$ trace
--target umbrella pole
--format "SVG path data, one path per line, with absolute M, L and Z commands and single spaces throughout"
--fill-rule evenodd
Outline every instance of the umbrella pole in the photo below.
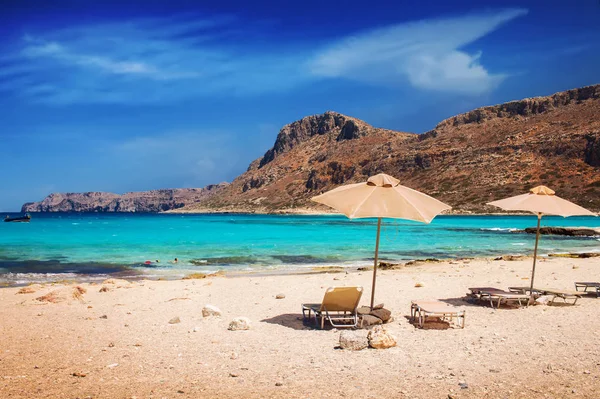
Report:
M 381 218 L 378 218 L 377 229 L 377 234 L 375 252 L 374 263 L 373 276 L 370 307 L 372 311 L 373 310 L 374 304 L 374 299 L 376 283 L 376 276 L 378 260 L 378 254 L 380 235 L 381 222 Z
M 537 256 L 538 243 L 540 234 L 540 225 L 542 214 L 543 213 L 538 213 L 537 227 L 536 232 L 536 238 L 534 250 L 534 255 L 532 273 L 531 277 L 530 292 L 530 297 L 529 304 L 532 304 L 534 301 L 534 294 L 533 290 L 534 282 L 535 268 L 536 264 Z

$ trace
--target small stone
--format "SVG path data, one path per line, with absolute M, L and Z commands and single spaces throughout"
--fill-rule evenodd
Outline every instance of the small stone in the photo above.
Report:
M 370 315 L 374 316 L 382 320 L 382 322 L 386 323 L 391 317 L 391 311 L 388 310 L 383 308 L 379 308 L 381 309 L 374 309 L 374 310 L 370 312 Z
M 416 283 L 414 287 L 421 288 L 419 287 L 424 287 L 424 284 L 419 282 L 417 283 Z
M 339 344 L 342 349 L 355 350 L 361 350 L 367 348 L 369 344 L 366 334 L 360 332 L 350 331 L 341 331 L 339 338 Z
M 359 315 L 366 315 L 370 314 L 371 310 L 369 306 L 362 306 L 358 308 L 357 311 Z
M 275 385 L 276 386 L 281 387 L 279 386 L 283 386 L 283 383 L 281 382 L 276 382 Z
M 177 393 L 179 394 L 181 394 L 186 393 L 182 390 L 178 390 Z
M 239 356 L 236 352 L 232 352 L 231 356 L 230 357 L 231 360 L 234 360 L 238 358 Z
M 72 376 L 79 377 L 86 377 L 86 374 L 84 373 L 79 372 L 76 372 L 72 373 Z
M 98 291 L 102 293 L 110 291 L 110 289 L 106 286 L 104 286 Z
M 196 332 L 200 331 L 199 327 L 194 327 L 192 331 L 195 332 Z
M 177 324 L 181 322 L 179 317 L 175 317 L 170 320 L 169 319 L 169 324 Z
M 338 277 L 334 277 L 333 280 L 340 280 L 340 278 Z
M 373 310 L 381 309 L 384 308 L 384 303 L 382 303 L 375 305 L 373 308 Z
M 98 318 L 102 319 L 107 319 L 108 318 L 107 315 L 103 315 Z
M 585 370 L 584 369 L 583 374 L 590 374 L 590 371 L 589 370 Z
M 250 321 L 248 318 L 244 317 L 237 317 L 232 320 L 229 325 L 228 330 L 234 331 L 239 330 L 246 330 L 250 329 Z
M 548 303 L 550 303 L 553 297 L 549 295 L 544 295 L 542 296 L 541 296 L 536 299 L 535 300 L 535 304 L 538 305 L 548 305 Z
M 286 297 L 285 294 L 279 293 L 281 294 L 277 294 L 275 298 L 278 299 L 284 299 Z
M 468 389 L 468 385 L 467 383 L 463 381 L 459 381 L 459 383 L 458 384 L 461 389 Z
M 120 364 L 116 363 L 114 363 L 109 365 L 106 367 L 111 369 L 116 367 Z
M 115 346 L 116 345 L 112 342 L 111 341 L 108 345 L 108 347 L 112 347 L 111 348 Z
M 370 346 L 376 349 L 385 349 L 390 348 L 396 346 L 396 338 L 391 334 L 382 326 L 376 325 L 368 334 L 368 340 Z
M 211 305 L 208 304 L 203 307 L 202 312 L 203 317 L 209 317 L 213 316 L 216 317 L 220 317 L 222 314 L 221 310 L 218 307 Z
M 235 373 L 230 373 L 229 376 L 235 378 L 239 376 L 239 374 Z
M 362 315 L 361 317 L 361 321 L 360 325 L 363 327 L 366 327 L 374 325 L 383 324 L 382 320 L 377 317 L 370 315 Z

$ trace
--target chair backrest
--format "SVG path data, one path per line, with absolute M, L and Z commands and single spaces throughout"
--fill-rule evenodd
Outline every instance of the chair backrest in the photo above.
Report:
M 358 286 L 356 287 L 331 287 L 326 290 L 321 306 L 321 310 L 336 311 L 355 311 L 358 306 L 363 291 L 363 287 Z

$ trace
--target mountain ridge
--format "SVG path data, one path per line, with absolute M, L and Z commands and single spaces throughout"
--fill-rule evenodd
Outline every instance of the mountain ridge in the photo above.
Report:
M 403 184 L 433 196 L 453 206 L 457 213 L 488 213 L 498 211 L 484 205 L 493 200 L 525 192 L 535 185 L 544 184 L 554 188 L 558 195 L 596 211 L 600 208 L 600 84 L 555 93 L 549 96 L 535 97 L 482 107 L 444 119 L 432 129 L 422 134 L 409 133 L 374 127 L 362 120 L 332 111 L 306 117 L 283 126 L 279 132 L 272 147 L 248 166 L 247 170 L 229 184 L 189 195 L 188 200 L 178 202 L 166 194 L 158 195 L 154 202 L 127 200 L 123 211 L 139 210 L 136 204 L 153 211 L 192 212 L 293 213 L 332 211 L 310 201 L 311 197 L 340 185 L 362 181 L 374 174 L 384 172 L 399 178 Z M 22 210 L 35 209 L 54 210 L 59 208 L 48 198 L 41 202 L 25 204 Z M 113 205 L 101 205 L 98 211 L 115 211 L 115 198 L 106 197 L 102 200 Z

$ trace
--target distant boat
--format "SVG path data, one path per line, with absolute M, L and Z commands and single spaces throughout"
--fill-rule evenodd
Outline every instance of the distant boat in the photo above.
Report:
M 4 222 L 30 222 L 31 218 L 31 216 L 27 213 L 23 216 L 11 217 L 7 216 L 4 218 Z

